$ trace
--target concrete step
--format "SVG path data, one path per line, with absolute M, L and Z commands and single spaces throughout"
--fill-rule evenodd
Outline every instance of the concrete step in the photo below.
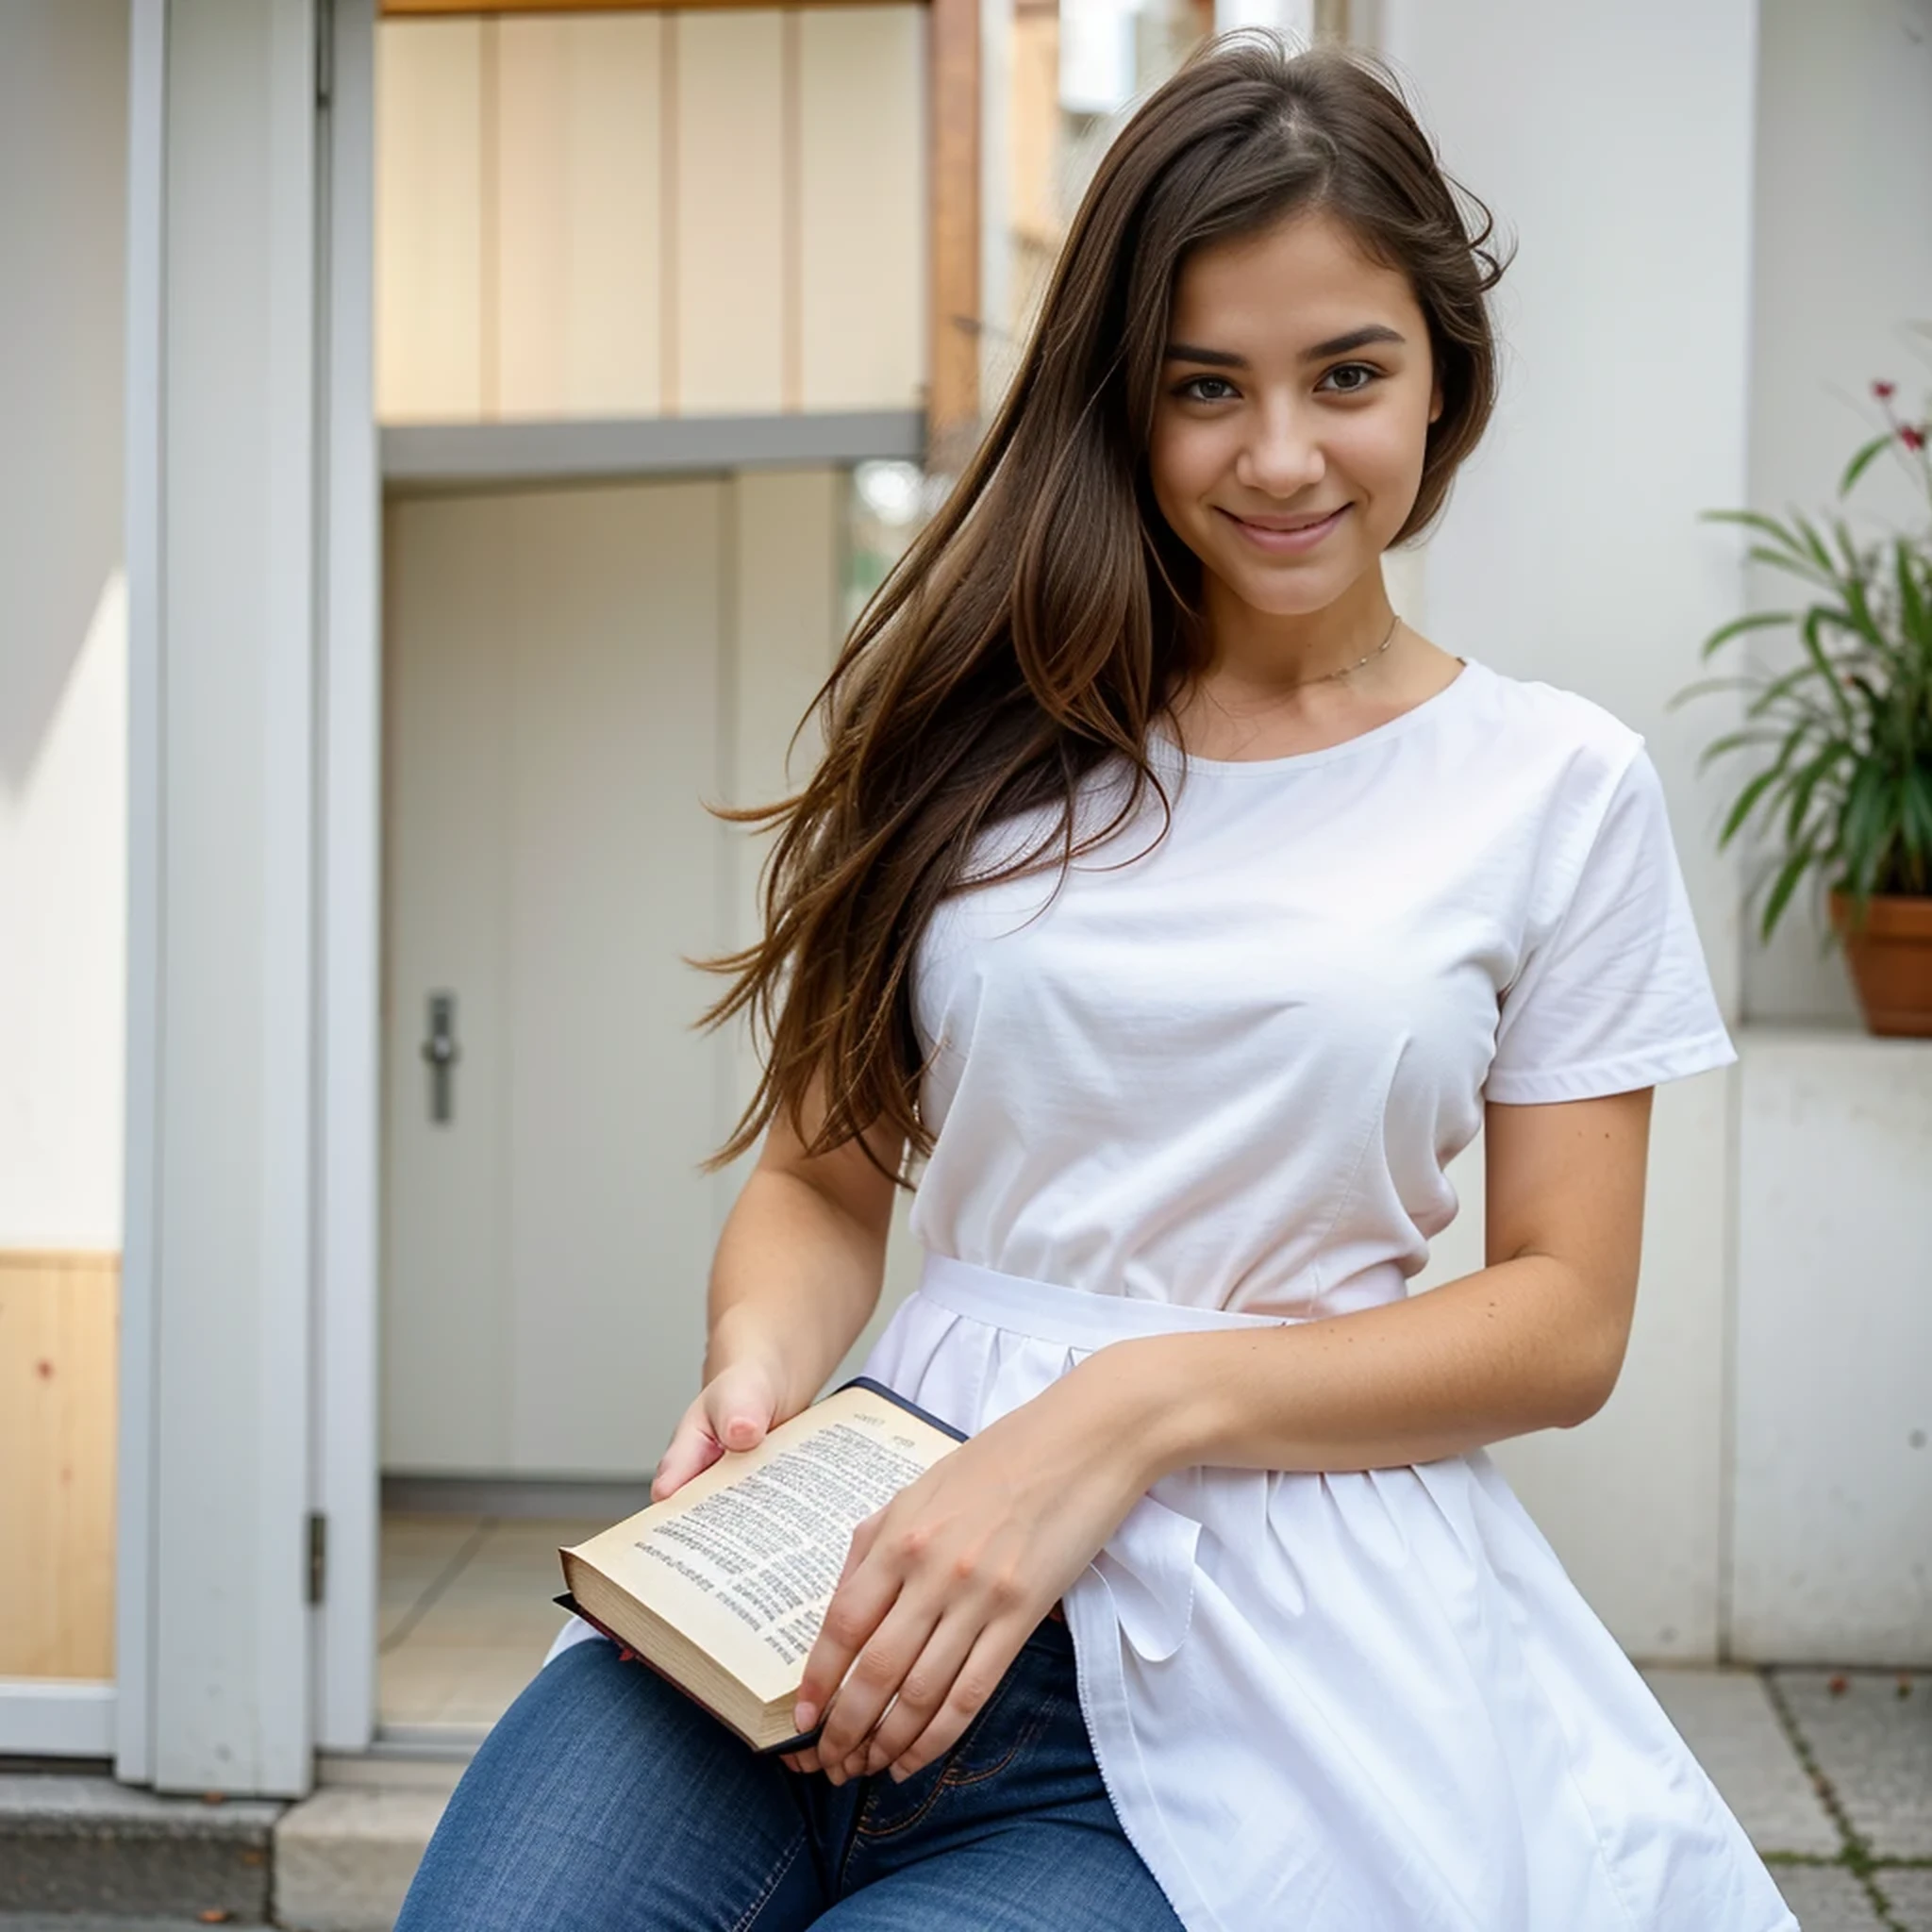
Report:
M 219 1923 L 261 1924 L 268 1919 L 273 1829 L 284 1807 L 269 1802 L 164 1797 L 123 1786 L 105 1776 L 32 1774 L 0 1774 L 0 1912 L 73 1915 L 84 1912 L 200 1920 L 203 1913 L 226 1913 Z
M 293 1932 L 390 1932 L 417 1866 L 462 1767 L 391 1763 L 379 1774 L 350 1783 L 326 1785 L 286 1813 L 275 1827 L 274 1900 L 276 1923 Z
M 145 1915 L 133 1917 L 116 1914 L 18 1913 L 0 1911 L 0 1932 L 206 1932 L 210 1922 L 203 1919 L 157 1918 Z M 244 1925 L 244 1921 L 216 1921 L 220 1924 Z

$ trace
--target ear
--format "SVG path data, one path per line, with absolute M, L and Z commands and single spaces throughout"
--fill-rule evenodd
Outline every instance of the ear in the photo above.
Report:
M 1438 421 L 1443 410 L 1443 396 L 1441 384 L 1439 380 L 1432 385 L 1430 408 L 1427 420 L 1431 425 Z

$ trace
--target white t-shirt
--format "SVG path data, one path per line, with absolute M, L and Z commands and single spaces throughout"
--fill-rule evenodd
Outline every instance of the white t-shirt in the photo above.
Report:
M 1158 843 L 1158 798 L 1055 887 L 1052 874 L 957 892 L 939 908 L 916 958 L 916 1019 L 930 1057 L 922 1103 L 938 1142 L 919 1184 L 912 1226 L 928 1250 L 1024 1277 L 1147 1300 L 1266 1313 L 1333 1313 L 1393 1298 L 1458 1208 L 1443 1169 L 1480 1129 L 1484 1103 L 1558 1102 L 1645 1087 L 1736 1058 L 1710 989 L 1657 777 L 1640 735 L 1585 698 L 1469 663 L 1445 689 L 1385 724 L 1327 749 L 1251 762 L 1195 758 L 1158 737 L 1149 755 L 1171 787 L 1173 824 Z M 1102 824 L 1125 796 L 1119 768 L 1096 774 L 1082 795 L 1082 825 Z M 989 838 L 976 869 L 1032 829 L 1019 824 Z
M 1167 741 L 1153 748 L 1174 802 L 1165 839 L 1157 798 L 1055 889 L 1052 874 L 951 894 L 920 942 L 915 1014 L 930 1057 L 921 1102 L 938 1139 L 913 1207 L 926 1271 L 869 1354 L 865 1372 L 971 1434 L 1039 1396 L 1092 1351 L 1124 1336 L 1329 1315 L 1400 1299 L 1457 1206 L 1442 1169 L 1479 1129 L 1484 1102 L 1562 1101 L 1646 1086 L 1734 1058 L 1706 975 L 1656 775 L 1636 734 L 1586 700 L 1470 664 L 1440 693 L 1379 728 L 1323 751 L 1251 763 L 1188 759 Z M 1084 1714 L 1108 1797 L 1188 1932 L 1796 1932 L 1795 1923 L 1735 1819 L 1484 1453 L 1407 1467 L 1319 1474 L 1194 1466 L 1157 1482 L 1065 1593 Z M 1082 824 L 1101 824 L 1125 793 L 1117 769 L 1082 789 Z M 978 869 L 1033 828 L 1016 824 L 988 837 Z
M 1377 729 L 1315 753 L 1245 763 L 1187 758 L 1166 740 L 1152 754 L 1174 786 L 1172 827 L 1157 844 L 1158 798 L 1055 889 L 1052 874 L 957 892 L 941 904 L 916 958 L 916 1017 L 930 1056 L 921 1098 L 937 1139 L 913 1207 L 926 1268 L 869 1356 L 865 1372 L 969 1434 L 984 1429 L 1124 1336 L 1328 1316 L 1399 1300 L 1457 1206 L 1443 1168 L 1478 1130 L 1485 1103 L 1557 1102 L 1645 1087 L 1734 1058 L 1703 964 L 1656 774 L 1636 733 L 1581 698 L 1469 663 L 1442 691 Z M 1483 1451 L 1412 1466 L 1315 1474 L 1200 1466 L 1174 1471 L 1141 1498 L 1064 1596 L 1094 1757 L 1123 1826 L 1190 1932 L 1796 1932 L 1795 1922 L 1736 1820 Z M 1126 794 L 1119 768 L 1082 788 L 1081 824 L 1100 825 Z M 975 869 L 1028 834 L 1020 824 L 988 837 Z

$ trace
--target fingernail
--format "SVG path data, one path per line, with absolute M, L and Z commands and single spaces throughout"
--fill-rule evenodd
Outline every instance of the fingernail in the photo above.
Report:
M 890 1776 L 895 1784 L 903 1783 L 910 1774 L 908 1771 L 895 1764 L 891 1770 Z
M 818 1714 L 817 1707 L 808 1701 L 801 1701 L 795 1706 L 793 1717 L 795 1733 L 802 1734 L 808 1732 L 816 1721 Z

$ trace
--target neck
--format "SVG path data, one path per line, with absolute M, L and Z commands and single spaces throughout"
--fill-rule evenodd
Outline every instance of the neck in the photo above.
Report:
M 1379 568 L 1368 571 L 1335 602 L 1312 612 L 1280 615 L 1256 610 L 1210 575 L 1206 575 L 1204 593 L 1208 652 L 1198 676 L 1257 693 L 1285 692 L 1354 665 L 1378 649 L 1396 620 Z

